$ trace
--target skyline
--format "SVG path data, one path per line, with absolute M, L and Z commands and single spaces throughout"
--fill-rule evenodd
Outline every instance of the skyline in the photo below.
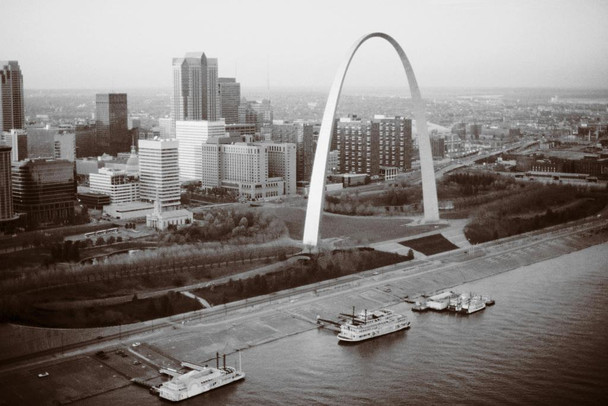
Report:
M 531 4 L 518 0 L 487 3 L 477 0 L 400 2 L 389 0 L 374 3 L 373 9 L 364 1 L 307 2 L 305 8 L 272 0 L 246 2 L 231 0 L 218 4 L 182 0 L 163 8 L 159 2 L 128 1 L 125 5 L 113 0 L 101 10 L 95 4 L 64 0 L 51 2 L 7 0 L 2 7 L 11 17 L 0 28 L 0 60 L 18 60 L 23 72 L 25 89 L 86 89 L 167 88 L 171 86 L 171 60 L 188 52 L 201 51 L 219 60 L 219 77 L 234 77 L 247 88 L 258 87 L 282 88 L 293 87 L 316 89 L 328 88 L 341 59 L 355 40 L 366 33 L 380 31 L 389 34 L 402 44 L 418 76 L 421 87 L 517 87 L 608 88 L 608 28 L 601 22 L 608 13 L 608 2 L 589 0 L 582 2 L 541 0 Z M 405 77 L 388 44 L 377 43 L 363 46 L 353 62 L 344 87 L 406 87 Z

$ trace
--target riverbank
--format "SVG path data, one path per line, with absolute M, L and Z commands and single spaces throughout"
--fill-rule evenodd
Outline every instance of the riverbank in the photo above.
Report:
M 135 340 L 147 344 L 130 349 L 136 352 L 141 348 L 148 348 L 176 359 L 203 364 L 214 357 L 216 352 L 227 353 L 252 347 L 291 335 L 317 328 L 315 321 L 317 315 L 331 317 L 340 312 L 349 312 L 353 305 L 360 309 L 371 309 L 388 306 L 399 312 L 408 312 L 412 305 L 403 302 L 404 297 L 412 298 L 423 293 L 428 293 L 499 274 L 520 267 L 558 257 L 596 245 L 593 255 L 607 255 L 608 228 L 606 222 L 567 228 L 506 241 L 433 256 L 406 267 L 387 269 L 377 275 L 371 273 L 351 281 L 346 285 L 337 285 L 298 295 L 277 298 L 233 309 L 226 307 L 224 312 L 210 314 L 203 311 L 194 318 L 185 318 L 182 323 L 174 322 L 168 327 L 128 340 L 111 343 L 113 348 L 129 345 Z M 73 358 L 55 360 L 49 363 L 17 369 L 17 374 L 23 378 L 22 389 L 38 385 L 40 379 L 48 379 L 44 387 L 61 387 L 68 384 L 62 372 Z M 111 363 L 93 356 L 98 347 L 69 354 L 100 365 L 98 371 L 120 376 L 124 383 L 138 372 L 145 371 L 144 378 L 149 379 L 154 367 L 142 360 L 138 369 L 119 372 L 122 358 L 114 354 L 110 356 Z M 49 394 L 47 398 L 67 402 L 116 391 L 132 391 L 133 387 L 121 386 L 113 381 L 108 387 L 80 385 L 70 396 L 54 397 L 58 390 Z M 37 370 L 55 368 L 47 378 L 36 378 Z M 10 374 L 2 373 L 1 378 L 8 383 L 13 381 Z M 129 366 L 133 363 L 135 355 L 129 355 Z M 82 376 L 83 382 L 96 377 Z

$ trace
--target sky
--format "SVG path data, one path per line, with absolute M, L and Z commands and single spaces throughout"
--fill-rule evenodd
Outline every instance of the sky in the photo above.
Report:
M 169 1 L 109 0 L 0 0 L 0 60 L 17 60 L 22 68 L 25 89 L 101 89 L 118 92 L 130 88 L 172 88 L 172 59 L 193 51 L 204 51 L 208 57 L 218 57 L 220 76 L 237 78 L 243 87 L 329 89 L 337 68 L 354 42 L 367 33 L 381 31 L 393 36 L 405 50 L 421 87 L 513 87 L 608 88 L 608 0 L 301 0 L 173 0 Z M 371 39 L 363 45 L 351 63 L 345 87 L 380 87 L 405 86 L 406 78 L 396 54 L 390 45 L 381 39 Z

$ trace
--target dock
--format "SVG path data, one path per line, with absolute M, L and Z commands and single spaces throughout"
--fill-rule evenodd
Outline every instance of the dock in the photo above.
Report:
M 327 319 L 324 319 L 318 316 L 317 317 L 317 323 L 319 327 L 328 329 L 334 331 L 338 332 L 340 331 L 340 327 L 342 323 L 335 321 Z
M 478 301 L 482 301 L 484 304 L 483 308 L 490 306 L 495 304 L 495 300 L 489 297 L 480 295 L 475 295 L 472 293 L 462 294 L 452 291 L 444 291 L 429 297 L 422 296 L 423 300 L 417 300 L 411 310 L 415 312 L 424 312 L 428 310 L 439 311 L 437 312 L 446 311 L 454 312 L 458 313 L 463 312 L 463 304 L 465 308 L 474 299 Z

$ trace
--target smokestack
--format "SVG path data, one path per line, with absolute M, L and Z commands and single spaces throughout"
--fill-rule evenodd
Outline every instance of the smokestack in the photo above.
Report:
M 223 368 L 225 371 L 226 367 L 226 354 L 223 354 Z
M 219 369 L 219 352 L 216 352 L 216 368 Z

